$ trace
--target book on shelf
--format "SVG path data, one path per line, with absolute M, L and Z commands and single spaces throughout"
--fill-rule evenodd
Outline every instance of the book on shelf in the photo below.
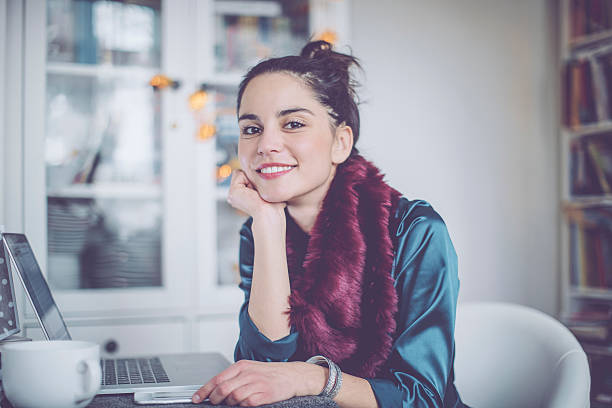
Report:
M 610 327 L 606 326 L 602 326 L 594 324 L 590 324 L 592 325 L 582 323 L 578 324 L 566 324 L 566 325 L 576 338 L 581 340 L 600 341 L 606 341 L 610 339 Z
M 561 320 L 570 331 L 582 342 L 593 342 L 597 346 L 602 346 L 607 347 L 610 340 L 612 340 L 612 306 L 607 304 L 598 303 L 598 304 L 581 304 L 578 309 L 561 316 Z
M 610 299 L 612 300 L 612 207 L 601 206 L 585 208 L 569 207 L 564 210 L 569 223 L 570 284 L 577 289 L 597 289 L 610 291 Z
M 606 173 L 604 168 L 607 167 L 606 158 L 601 156 L 602 155 L 599 149 L 594 143 L 588 142 L 587 144 L 587 148 L 593 162 L 595 170 L 599 183 L 601 189 L 603 193 L 610 194 L 612 191 L 609 183 L 607 179 L 609 177 Z
M 570 147 L 570 180 L 571 194 L 576 196 L 583 195 L 589 195 L 612 194 L 612 133 L 601 133 L 603 134 L 591 135 L 572 140 Z
M 570 34 L 571 38 L 575 38 L 598 33 L 604 31 L 611 29 L 612 21 L 612 3 L 608 0 L 570 0 Z
M 564 98 L 563 119 L 565 126 L 578 131 L 583 126 L 610 121 L 612 117 L 612 53 L 608 51 L 594 53 L 589 55 L 571 58 L 565 63 L 564 72 Z M 612 44 L 612 33 L 609 43 Z
M 612 54 L 608 53 L 596 57 L 596 61 L 598 68 L 598 73 L 595 78 L 595 86 L 602 91 L 601 92 L 607 96 L 607 113 L 608 117 L 612 117 L 612 103 L 609 101 L 612 97 Z
M 599 58 L 595 56 L 591 56 L 588 60 L 591 65 L 593 80 L 593 88 L 595 104 L 596 117 L 599 122 L 608 120 L 612 115 L 610 111 L 610 88 L 612 77 L 612 71 L 609 66 L 609 62 L 605 57 Z
M 601 86 L 599 83 L 595 84 L 593 78 L 591 64 L 588 59 L 575 59 L 567 62 L 565 70 L 566 83 L 565 86 L 566 93 L 565 100 L 565 124 L 571 128 L 578 128 L 583 125 L 598 122 L 594 88 L 596 86 Z

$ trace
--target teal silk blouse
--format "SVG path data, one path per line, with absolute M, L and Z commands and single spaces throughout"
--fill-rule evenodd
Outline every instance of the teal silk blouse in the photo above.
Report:
M 454 327 L 457 299 L 459 288 L 457 257 L 445 224 L 441 218 L 427 202 L 420 200 L 410 201 L 402 197 L 390 221 L 394 251 L 394 262 L 391 270 L 398 296 L 397 328 L 390 356 L 378 378 L 365 378 L 370 384 L 380 407 L 464 407 L 454 385 L 453 365 L 455 348 L 454 343 Z M 235 360 L 246 359 L 262 361 L 291 361 L 297 348 L 299 333 L 292 329 L 289 335 L 273 342 L 260 332 L 248 315 L 248 307 L 253 269 L 253 240 L 251 228 L 252 218 L 245 222 L 240 232 L 240 260 L 241 288 L 246 296 L 239 315 L 240 334 L 235 351 Z

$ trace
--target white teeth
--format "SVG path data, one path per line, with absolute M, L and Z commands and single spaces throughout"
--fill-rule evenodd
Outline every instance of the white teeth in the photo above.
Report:
M 269 174 L 274 173 L 276 173 L 289 170 L 292 169 L 292 166 L 286 166 L 278 167 L 275 166 L 271 167 L 265 167 L 261 169 L 261 173 Z

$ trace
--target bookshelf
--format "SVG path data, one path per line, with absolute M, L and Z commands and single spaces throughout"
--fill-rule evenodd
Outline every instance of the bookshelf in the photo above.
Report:
M 561 247 L 562 261 L 562 304 L 561 319 L 576 336 L 589 356 L 592 382 L 591 407 L 612 407 L 612 2 L 604 0 L 561 0 L 561 58 L 562 112 L 561 135 L 562 227 Z

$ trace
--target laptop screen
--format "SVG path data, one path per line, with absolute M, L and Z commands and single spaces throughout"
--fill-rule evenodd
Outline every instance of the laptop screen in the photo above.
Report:
M 17 312 L 16 314 L 15 299 L 12 278 L 9 272 L 8 263 L 9 263 L 8 254 L 7 256 L 1 244 L 0 246 L 0 340 L 5 338 L 20 331 Z
M 5 233 L 3 236 L 10 257 L 17 269 L 17 273 L 22 282 L 47 339 L 52 340 L 70 340 L 71 338 L 61 314 L 52 296 L 47 283 L 35 258 L 32 250 L 24 234 Z

